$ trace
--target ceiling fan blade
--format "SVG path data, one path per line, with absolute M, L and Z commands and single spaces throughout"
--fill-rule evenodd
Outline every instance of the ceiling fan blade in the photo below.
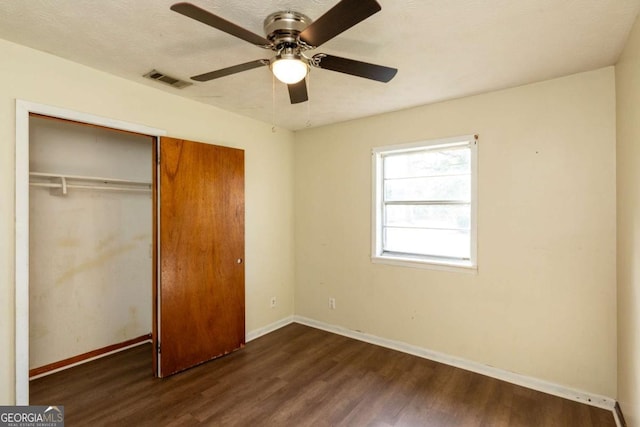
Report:
M 288 84 L 288 88 L 291 104 L 295 104 L 305 102 L 308 100 L 308 96 L 306 84 L 306 79 L 304 79 L 299 82 L 294 84 Z
M 239 26 L 213 14 L 190 3 L 184 2 L 174 4 L 170 8 L 171 10 L 198 21 L 258 46 L 270 46 L 271 42 L 265 38 L 249 31 Z
M 265 59 L 261 59 L 225 68 L 191 77 L 192 80 L 203 82 L 215 79 L 240 72 L 245 71 L 264 66 L 269 64 L 269 60 Z
M 317 67 L 329 70 L 348 74 L 381 82 L 389 82 L 396 74 L 398 70 L 393 68 L 354 60 L 325 54 L 317 54 L 312 57 Z
M 317 47 L 372 15 L 381 10 L 381 6 L 374 0 L 341 0 L 341 1 L 302 31 L 299 36 L 300 40 L 312 46 Z

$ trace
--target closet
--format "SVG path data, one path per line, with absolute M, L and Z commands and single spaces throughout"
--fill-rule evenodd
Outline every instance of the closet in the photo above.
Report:
M 39 116 L 30 116 L 29 168 L 30 182 L 29 202 L 30 254 L 29 313 L 30 371 L 35 372 L 52 364 L 132 340 L 148 340 L 152 330 L 152 190 L 153 167 L 152 155 L 155 138 Z
M 241 348 L 245 343 L 244 176 L 244 150 L 164 137 L 159 138 L 31 114 L 29 120 L 29 230 L 29 314 L 30 370 L 44 367 L 125 343 L 153 340 L 153 371 L 156 376 L 164 377 Z

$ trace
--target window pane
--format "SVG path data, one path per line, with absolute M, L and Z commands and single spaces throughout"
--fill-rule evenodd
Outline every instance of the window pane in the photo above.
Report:
M 384 179 L 395 178 L 419 177 L 458 174 L 470 174 L 470 150 L 465 147 L 442 150 L 413 151 L 400 154 L 392 154 L 384 157 Z
M 469 236 L 469 231 L 401 228 L 384 228 L 384 251 L 421 255 L 466 259 L 470 258 Z
M 385 226 L 413 227 L 445 229 L 460 229 L 469 230 L 470 226 L 470 205 L 387 205 L 385 208 Z
M 470 175 L 465 175 L 461 176 L 450 176 L 419 178 L 391 179 L 384 181 L 384 201 L 408 201 L 431 200 L 445 201 L 458 200 L 469 201 L 471 192 Z

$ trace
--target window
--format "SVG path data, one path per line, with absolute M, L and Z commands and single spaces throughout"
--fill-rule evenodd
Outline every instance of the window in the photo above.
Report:
M 459 137 L 393 146 L 373 148 L 373 212 L 372 261 L 377 262 L 434 268 L 476 268 L 477 136 L 471 135 Z

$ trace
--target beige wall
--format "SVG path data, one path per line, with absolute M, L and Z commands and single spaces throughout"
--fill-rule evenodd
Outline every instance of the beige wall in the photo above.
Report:
M 615 89 L 613 66 L 607 68 L 531 85 L 299 132 L 296 137 L 295 166 L 296 314 L 456 356 L 608 397 L 616 396 Z M 479 133 L 479 185 L 478 274 L 468 274 L 380 265 L 370 262 L 371 147 L 474 133 Z M 326 300 L 335 296 L 337 308 L 330 311 Z
M 262 123 L 122 79 L 33 50 L 0 40 L 0 152 L 0 404 L 12 404 L 14 400 L 14 247 L 15 98 L 164 129 L 172 136 L 245 149 L 246 173 L 246 259 L 247 331 L 251 331 L 293 314 L 293 200 L 293 133 L 286 131 L 271 132 L 271 125 Z M 278 305 L 273 310 L 269 306 L 270 296 L 278 296 Z
M 636 21 L 635 25 L 621 57 L 616 67 L 617 125 L 617 169 L 618 281 L 618 399 L 629 426 L 640 426 L 640 21 Z

